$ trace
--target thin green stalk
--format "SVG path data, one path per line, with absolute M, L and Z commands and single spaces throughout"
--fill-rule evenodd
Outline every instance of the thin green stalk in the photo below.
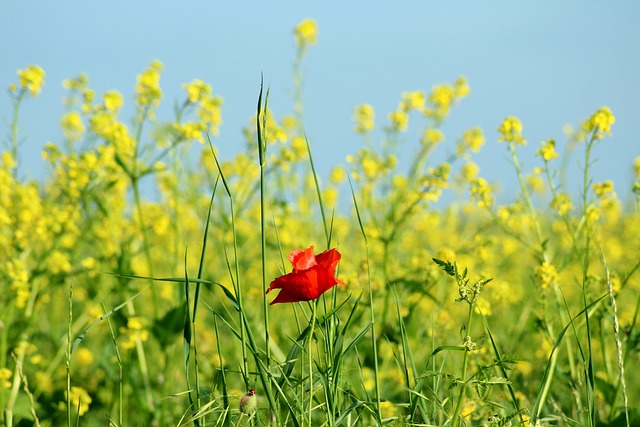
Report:
M 465 393 L 467 386 L 467 374 L 470 349 L 466 344 L 463 359 L 462 367 L 461 384 L 452 419 L 452 427 L 457 427 L 459 420 Z M 475 296 L 473 302 L 469 302 L 469 307 L 466 325 L 466 329 L 467 333 L 471 333 L 471 329 L 473 313 L 473 304 L 475 301 Z M 465 339 L 465 344 L 467 339 L 471 339 L 468 335 Z
M 69 308 L 68 317 L 67 338 L 66 361 L 66 371 L 67 411 L 67 418 L 68 426 L 71 427 L 71 371 L 70 367 L 71 357 L 71 350 L 72 342 L 71 327 L 73 320 L 73 282 L 71 282 L 69 289 Z
M 371 273 L 368 241 L 359 210 L 357 201 L 351 180 L 348 176 L 353 201 L 359 226 L 364 240 L 367 266 L 367 283 L 369 299 L 371 330 L 371 341 L 373 353 L 374 369 L 374 374 L 376 394 L 375 398 L 376 404 L 376 412 L 378 423 L 381 423 L 382 417 L 381 411 L 380 388 L 378 364 L 377 343 L 376 327 L 374 309 L 374 301 L 373 297 Z
M 540 224 L 537 218 L 536 211 L 534 207 L 522 172 L 522 168 L 519 162 L 514 142 L 510 142 L 508 146 L 512 157 L 512 161 L 515 168 L 523 197 L 532 217 L 535 228 L 536 237 L 540 246 L 540 251 L 544 261 L 549 261 L 549 258 L 544 248 L 544 239 Z
M 13 109 L 13 115 L 11 125 L 11 151 L 13 158 L 16 163 L 16 167 L 13 168 L 12 172 L 14 181 L 18 182 L 17 181 L 18 177 L 18 168 L 17 164 L 18 160 L 18 150 L 19 146 L 18 139 L 18 125 L 19 111 L 21 103 L 27 93 L 27 89 L 22 89 L 18 95 L 14 102 Z
M 583 307 L 587 308 L 586 290 L 590 260 L 591 228 L 588 219 L 588 191 L 590 180 L 589 170 L 591 159 L 591 152 L 597 140 L 595 129 L 592 136 L 585 149 L 585 162 L 583 172 L 583 214 L 587 222 L 585 229 L 585 243 L 583 260 L 582 281 L 582 293 Z M 588 414 L 589 425 L 595 425 L 595 370 L 593 366 L 592 356 L 593 354 L 592 350 L 590 320 L 588 310 L 585 310 L 584 316 L 586 325 L 588 358 L 585 370 L 587 393 L 589 408 Z
M 118 414 L 119 416 L 118 421 L 120 426 L 126 425 L 124 418 L 123 412 L 124 400 L 124 367 L 123 363 L 118 346 L 117 341 L 110 318 L 107 318 L 107 322 L 109 327 L 111 337 L 114 347 L 116 354 L 118 364 L 119 368 L 118 395 Z M 108 312 L 104 303 L 102 304 L 105 315 Z
M 261 261 L 263 314 L 265 333 L 265 342 L 266 364 L 267 369 L 270 369 L 271 365 L 270 330 L 269 319 L 268 302 L 266 294 L 267 290 L 266 255 L 266 229 L 265 200 L 266 196 L 265 183 L 265 170 L 267 145 L 266 134 L 266 115 L 268 104 L 269 91 L 268 88 L 263 105 L 262 101 L 263 91 L 263 82 L 261 78 L 261 83 L 256 116 L 256 125 L 260 173 L 260 210 L 261 232 Z
M 309 427 L 313 426 L 312 420 L 313 402 L 313 397 L 314 393 L 313 386 L 313 351 L 312 347 L 313 341 L 313 337 L 316 320 L 317 310 L 317 300 L 311 301 L 311 309 L 312 311 L 310 323 L 310 333 L 307 339 L 308 345 L 308 363 L 309 385 L 309 396 L 308 419 L 308 423 Z

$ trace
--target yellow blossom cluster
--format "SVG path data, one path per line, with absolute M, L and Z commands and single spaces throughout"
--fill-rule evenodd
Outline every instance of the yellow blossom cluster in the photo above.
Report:
M 555 149 L 555 139 L 549 139 L 549 140 L 541 142 L 541 147 L 537 151 L 537 156 L 542 157 L 545 162 L 547 162 L 558 157 L 558 155 Z
M 14 84 L 10 84 L 10 91 L 15 92 L 19 90 L 23 93 L 28 92 L 33 97 L 37 96 L 40 92 L 44 84 L 44 79 L 46 75 L 45 71 L 40 66 L 34 65 L 30 65 L 23 69 L 17 70 L 19 88 Z
M 492 206 L 493 202 L 493 193 L 491 187 L 485 179 L 479 177 L 471 180 L 470 183 L 470 192 L 471 200 L 477 201 L 478 206 L 482 208 L 487 208 Z
M 482 129 L 476 127 L 464 131 L 462 137 L 457 141 L 456 148 L 456 155 L 461 158 L 468 150 L 476 154 L 481 149 L 485 142 L 485 138 Z
M 510 115 L 509 117 L 505 118 L 504 120 L 498 129 L 498 131 L 502 136 L 497 140 L 522 145 L 526 145 L 526 140 L 522 136 L 522 125 L 519 119 Z
M 593 132 L 595 138 L 600 139 L 611 133 L 611 127 L 615 122 L 615 118 L 610 108 L 603 106 L 595 112 L 583 126 L 584 130 L 589 133 Z
M 304 19 L 298 24 L 296 26 L 294 30 L 294 36 L 297 44 L 299 48 L 304 49 L 307 45 L 311 45 L 316 44 L 317 40 L 318 33 L 317 24 L 314 19 Z
M 431 117 L 437 122 L 444 120 L 448 115 L 452 106 L 456 104 L 460 100 L 468 95 L 470 91 L 467 81 L 465 77 L 460 77 L 453 82 L 453 84 L 439 85 L 434 86 L 431 93 L 428 97 L 428 105 L 423 112 L 427 117 Z
M 364 134 L 370 132 L 374 129 L 375 125 L 375 114 L 374 110 L 372 106 L 368 104 L 361 104 L 355 108 L 353 116 L 355 123 L 355 132 L 360 134 Z
M 539 267 L 536 272 L 536 278 L 539 285 L 542 289 L 546 289 L 550 285 L 557 280 L 558 276 L 557 270 L 553 265 L 546 261 L 543 261 Z
M 163 68 L 162 62 L 155 60 L 157 61 L 152 61 L 151 66 L 140 74 L 137 78 L 136 89 L 136 98 L 138 105 L 145 107 L 159 104 L 162 97 L 162 91 L 160 87 L 160 74 Z

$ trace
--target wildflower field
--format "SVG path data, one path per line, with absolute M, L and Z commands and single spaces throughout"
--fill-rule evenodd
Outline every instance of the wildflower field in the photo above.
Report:
M 615 126 L 614 113 L 605 106 L 592 106 L 593 113 L 568 130 L 564 140 L 528 141 L 524 124 L 515 116 L 496 123 L 499 139 L 488 138 L 479 127 L 445 137 L 440 127 L 471 92 L 466 78 L 453 76 L 451 83 L 435 84 L 430 92 L 403 92 L 396 108 L 381 114 L 365 103 L 353 109 L 354 130 L 363 143 L 326 177 L 317 172 L 313 156 L 320 148 L 304 135 L 301 63 L 317 37 L 315 22 L 305 19 L 295 29 L 294 96 L 290 114 L 276 115 L 269 107 L 269 88 L 256 84 L 256 104 L 247 106 L 246 149 L 228 159 L 218 155 L 217 137 L 224 110 L 223 99 L 203 80 L 187 82 L 173 118 L 160 118 L 154 113 L 162 100 L 162 63 L 154 61 L 137 76 L 132 100 L 116 90 L 95 94 L 85 74 L 64 81 L 67 111 L 59 121 L 65 140 L 41 147 L 50 171 L 42 181 L 20 177 L 21 129 L 39 125 L 20 115 L 21 105 L 34 102 L 45 87 L 46 71 L 32 64 L 18 71 L 16 82 L 3 82 L 14 104 L 2 133 L 9 135 L 0 160 L 0 400 L 5 425 L 214 426 L 640 426 L 639 338 L 640 284 L 640 157 L 623 160 L 620 166 L 634 170 L 635 184 L 630 188 L 591 180 L 593 164 Z M 503 204 L 472 158 L 485 144 L 500 144 L 511 160 L 520 189 Z M 524 169 L 518 152 L 524 144 L 538 144 L 535 169 Z M 566 188 L 568 162 L 580 164 L 580 194 Z M 432 160 L 445 143 L 452 155 L 442 163 Z M 121 117 L 124 100 L 135 104 L 134 117 Z M 420 139 L 408 141 L 405 137 L 408 127 L 419 128 Z M 400 158 L 409 145 L 410 158 Z

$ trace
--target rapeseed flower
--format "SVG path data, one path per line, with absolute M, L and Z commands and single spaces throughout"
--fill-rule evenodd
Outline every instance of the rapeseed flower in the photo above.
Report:
M 202 97 L 200 100 L 199 106 L 196 112 L 202 123 L 206 124 L 213 135 L 219 135 L 219 128 L 222 123 L 222 113 L 221 108 L 224 100 L 218 96 L 211 96 L 207 95 Z
M 558 153 L 555 150 L 555 139 L 549 139 L 549 140 L 541 142 L 541 147 L 537 151 L 537 156 L 542 157 L 544 161 L 549 161 L 558 157 Z
M 429 147 L 434 145 L 440 142 L 444 141 L 445 137 L 443 133 L 438 129 L 431 128 L 427 128 L 424 132 L 420 142 L 421 142 L 421 145 Z
M 65 399 L 69 402 L 73 413 L 77 412 L 78 416 L 83 416 L 87 412 L 92 401 L 92 399 L 88 393 L 84 388 L 80 387 L 72 386 L 70 395 L 65 389 Z M 65 411 L 67 410 L 67 401 L 59 403 L 59 409 Z
M 124 103 L 123 95 L 117 91 L 113 90 L 105 93 L 103 96 L 104 105 L 106 110 L 113 113 L 117 113 Z
M 24 69 L 19 69 L 17 73 L 19 77 L 19 85 L 22 90 L 28 90 L 29 94 L 33 97 L 37 96 L 40 92 L 42 87 L 44 84 L 44 79 L 46 75 L 45 71 L 40 67 L 36 65 L 29 65 Z
M 554 196 L 550 203 L 550 207 L 556 210 L 560 216 L 564 216 L 570 211 L 574 209 L 571 199 L 567 194 L 561 193 Z
M 198 79 L 193 79 L 190 83 L 181 85 L 185 89 L 187 93 L 187 98 L 189 102 L 193 103 L 197 103 L 206 98 L 213 92 L 210 85 Z
M 177 123 L 172 126 L 175 131 L 177 131 L 179 140 L 196 140 L 201 143 L 205 143 L 204 137 L 202 132 L 206 130 L 204 124 L 200 122 L 189 121 L 184 123 Z
M 457 142 L 456 156 L 461 156 L 468 150 L 477 153 L 485 143 L 485 138 L 482 129 L 476 127 L 464 131 L 462 136 Z
M 362 134 L 367 133 L 373 130 L 375 125 L 375 114 L 374 110 L 372 106 L 368 104 L 361 104 L 355 108 L 353 116 L 354 121 L 356 122 L 355 127 L 355 132 Z
M 549 285 L 556 281 L 558 277 L 558 274 L 556 269 L 553 265 L 546 261 L 543 261 L 536 271 L 536 278 L 538 283 L 542 289 L 546 289 Z
M 611 127 L 615 122 L 615 118 L 609 108 L 605 106 L 603 106 L 594 113 L 584 125 L 584 129 L 588 132 L 593 132 L 596 139 L 602 139 L 606 134 L 610 135 L 611 131 Z
M 410 112 L 412 110 L 424 110 L 426 100 L 424 92 L 420 91 L 415 91 L 411 92 L 402 92 L 402 99 L 400 105 L 401 109 L 406 112 Z
M 466 182 L 469 182 L 476 178 L 480 170 L 479 166 L 475 163 L 470 161 L 461 167 L 461 175 Z
M 502 135 L 498 140 L 499 142 L 503 141 L 510 142 L 521 145 L 526 145 L 526 140 L 522 136 L 522 125 L 519 119 L 510 115 L 509 117 L 505 118 L 497 131 Z
M 478 202 L 478 206 L 482 208 L 489 208 L 493 203 L 493 196 L 491 188 L 487 181 L 483 178 L 476 178 L 470 181 L 470 190 L 471 200 L 474 200 Z
M 294 34 L 297 45 L 303 50 L 307 45 L 311 45 L 316 44 L 317 41 L 318 31 L 316 22 L 312 19 L 305 19 L 295 26 Z
M 11 388 L 12 384 L 10 380 L 13 375 L 12 371 L 6 368 L 0 368 L 0 388 L 8 389 Z
M 82 134 L 85 129 L 84 124 L 81 117 L 79 113 L 73 111 L 65 114 L 60 121 L 60 125 L 62 129 L 66 139 L 70 141 L 76 141 L 80 139 Z
M 153 60 L 149 68 L 144 71 L 137 77 L 136 90 L 136 95 L 137 103 L 142 106 L 158 105 L 162 96 L 162 91 L 160 87 L 160 73 L 163 68 L 161 61 Z
M 408 127 L 409 117 L 404 110 L 398 110 L 393 112 L 389 113 L 388 118 L 391 123 L 390 127 L 392 131 L 398 132 L 402 132 L 406 131 Z

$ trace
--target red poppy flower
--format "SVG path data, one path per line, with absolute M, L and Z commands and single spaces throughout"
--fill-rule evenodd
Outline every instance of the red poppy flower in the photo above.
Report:
M 274 289 L 281 289 L 278 295 L 270 304 L 304 301 L 314 300 L 337 284 L 344 285 L 346 284 L 334 276 L 335 269 L 341 258 L 341 254 L 335 249 L 331 249 L 314 256 L 313 252 L 314 246 L 304 249 L 296 249 L 291 252 L 288 258 L 293 266 L 293 271 L 272 281 L 267 293 Z

